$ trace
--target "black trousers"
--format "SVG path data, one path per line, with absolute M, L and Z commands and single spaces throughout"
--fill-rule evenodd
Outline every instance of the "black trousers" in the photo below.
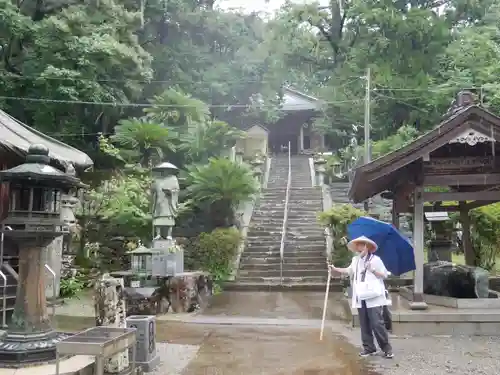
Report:
M 392 348 L 389 342 L 389 338 L 384 319 L 383 306 L 379 306 L 370 308 L 367 308 L 365 301 L 362 301 L 362 307 L 358 310 L 361 332 L 362 345 L 365 351 L 372 352 L 376 352 L 376 347 L 374 343 L 374 335 L 380 348 L 384 352 L 391 352 Z

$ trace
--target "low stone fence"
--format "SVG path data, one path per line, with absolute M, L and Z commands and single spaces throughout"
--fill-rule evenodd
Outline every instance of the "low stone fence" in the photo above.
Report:
M 385 281 L 388 288 L 392 289 L 393 290 L 398 288 L 402 286 L 409 286 L 413 285 L 413 278 L 406 278 L 391 277 Z M 489 289 L 499 292 L 500 292 L 500 276 L 493 276 L 489 277 Z
M 213 283 L 211 278 L 207 273 L 199 271 L 187 272 L 168 278 L 162 279 L 160 285 L 156 287 L 126 287 L 124 292 L 127 308 L 127 316 L 134 315 L 152 315 L 167 314 L 170 310 L 174 313 L 189 313 L 200 309 L 204 309 L 208 304 L 213 293 Z

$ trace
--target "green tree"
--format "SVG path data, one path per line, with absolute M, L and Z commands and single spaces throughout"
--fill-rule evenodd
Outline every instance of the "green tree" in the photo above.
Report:
M 0 29 L 0 95 L 8 97 L 31 98 L 31 100 L 7 99 L 0 101 L 1 107 L 19 119 L 45 132 L 54 134 L 77 145 L 86 146 L 90 142 L 95 145 L 97 132 L 107 133 L 122 114 L 121 109 L 108 105 L 71 104 L 73 101 L 105 103 L 124 103 L 137 101 L 141 94 L 142 86 L 140 82 L 151 78 L 151 57 L 141 46 L 135 33 L 140 26 L 139 13 L 129 10 L 117 0 L 100 1 L 82 4 L 65 1 L 57 3 L 36 2 L 31 0 L 19 3 L 2 0 L 0 4 L 0 18 L 2 22 Z
M 220 156 L 222 150 L 227 150 L 235 145 L 236 140 L 243 138 L 245 133 L 231 126 L 224 122 L 215 120 L 204 123 L 199 123 L 194 130 L 187 134 L 183 141 L 183 146 L 189 161 L 197 163 L 204 162 L 208 162 L 209 158 Z
M 227 227 L 235 225 L 235 218 L 234 214 L 235 210 L 241 203 L 251 199 L 257 191 L 257 185 L 256 181 L 253 177 L 250 169 L 245 165 L 235 163 L 225 158 L 211 158 L 207 164 L 200 165 L 196 164 L 187 166 L 187 171 L 185 180 L 187 197 L 191 201 L 193 205 L 205 211 L 212 220 L 215 227 Z
M 119 147 L 121 156 L 128 161 L 137 161 L 144 167 L 148 167 L 153 164 L 157 164 L 162 161 L 165 154 L 174 152 L 175 148 L 175 132 L 168 128 L 160 124 L 151 122 L 146 118 L 136 118 L 121 120 L 115 128 L 115 134 L 110 137 L 111 141 Z

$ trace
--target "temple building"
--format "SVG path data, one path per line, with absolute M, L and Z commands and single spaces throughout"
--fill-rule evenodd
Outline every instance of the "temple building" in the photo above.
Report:
M 273 123 L 250 123 L 243 127 L 247 135 L 245 139 L 238 141 L 236 148 L 243 153 L 244 156 L 249 157 L 259 154 L 278 153 L 284 150 L 290 142 L 290 147 L 292 154 L 308 154 L 325 147 L 325 135 L 315 132 L 312 125 L 314 118 L 321 113 L 322 101 L 316 98 L 290 88 L 285 88 L 281 107 L 282 115 L 280 119 Z

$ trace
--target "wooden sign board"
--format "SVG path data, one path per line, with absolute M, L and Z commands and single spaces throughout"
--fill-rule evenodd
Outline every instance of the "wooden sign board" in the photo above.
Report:
M 424 162 L 424 174 L 428 175 L 433 174 L 455 174 L 490 172 L 495 169 L 495 159 L 490 156 L 486 156 L 482 157 L 467 157 L 445 158 L 434 158 L 427 162 Z

